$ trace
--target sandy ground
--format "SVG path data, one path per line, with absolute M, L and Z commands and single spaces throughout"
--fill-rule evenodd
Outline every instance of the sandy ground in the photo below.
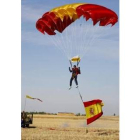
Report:
M 33 124 L 28 128 L 21 128 L 21 136 L 22 140 L 119 140 L 119 117 L 109 116 L 104 116 L 97 120 L 91 124 L 87 126 L 86 123 L 86 118 L 81 116 L 77 117 L 78 116 L 71 116 L 43 115 L 34 115 L 34 117 Z

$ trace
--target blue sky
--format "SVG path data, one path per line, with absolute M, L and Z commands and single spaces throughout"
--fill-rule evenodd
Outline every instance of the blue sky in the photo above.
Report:
M 42 14 L 50 10 L 54 7 L 70 3 L 83 2 L 92 3 L 102 5 L 109 8 L 116 12 L 119 17 L 119 4 L 118 0 L 104 0 L 106 1 L 100 0 L 80 0 L 82 1 L 74 0 L 50 0 L 42 0 L 41 2 L 38 0 L 22 0 L 22 52 L 22 95 L 21 93 L 22 103 L 21 108 L 23 111 L 25 100 L 25 94 L 42 99 L 43 103 L 37 101 L 31 100 L 26 100 L 26 110 L 29 111 L 61 112 L 65 111 L 70 112 L 79 113 L 84 113 L 84 108 L 82 103 L 80 99 L 74 84 L 72 90 L 68 91 L 69 84 L 69 80 L 71 75 L 68 70 L 69 64 L 68 60 L 66 58 L 57 48 L 52 46 L 51 42 L 47 39 L 47 35 L 43 35 L 35 28 L 36 21 L 40 18 Z M 96 47 L 85 56 L 80 64 L 82 74 L 78 76 L 79 86 L 80 90 L 83 97 L 84 101 L 86 101 L 99 98 L 103 100 L 105 106 L 103 107 L 104 115 L 111 115 L 114 113 L 119 114 L 119 22 L 110 31 L 110 35 L 106 36 L 103 40 L 97 40 L 95 44 Z

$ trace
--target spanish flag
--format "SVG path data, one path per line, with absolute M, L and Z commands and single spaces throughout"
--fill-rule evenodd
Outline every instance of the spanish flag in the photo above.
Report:
M 103 115 L 102 109 L 102 105 L 103 106 L 105 105 L 101 102 L 103 101 L 98 99 L 96 100 L 89 101 L 87 102 L 83 102 L 85 107 L 87 121 L 87 125 L 91 123 L 96 120 Z
M 40 101 L 41 102 L 43 101 L 37 98 L 30 97 L 29 95 L 26 95 L 26 98 L 32 99 L 36 99 Z

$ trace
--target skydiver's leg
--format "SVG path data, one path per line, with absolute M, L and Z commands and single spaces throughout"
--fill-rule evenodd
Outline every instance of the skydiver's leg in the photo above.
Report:
M 70 88 L 72 85 L 73 77 L 71 77 L 70 82 Z
M 75 79 L 76 86 L 77 85 L 78 86 L 77 76 L 76 75 L 74 79 Z

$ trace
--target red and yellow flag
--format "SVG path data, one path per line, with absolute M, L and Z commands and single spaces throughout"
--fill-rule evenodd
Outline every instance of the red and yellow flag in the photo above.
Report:
M 91 123 L 96 120 L 103 115 L 102 109 L 102 105 L 103 106 L 105 105 L 101 102 L 103 101 L 98 99 L 96 100 L 89 101 L 87 102 L 83 102 L 85 107 L 87 121 L 87 125 Z
M 43 101 L 38 98 L 34 98 L 28 95 L 26 95 L 26 98 L 39 100 L 41 102 Z

